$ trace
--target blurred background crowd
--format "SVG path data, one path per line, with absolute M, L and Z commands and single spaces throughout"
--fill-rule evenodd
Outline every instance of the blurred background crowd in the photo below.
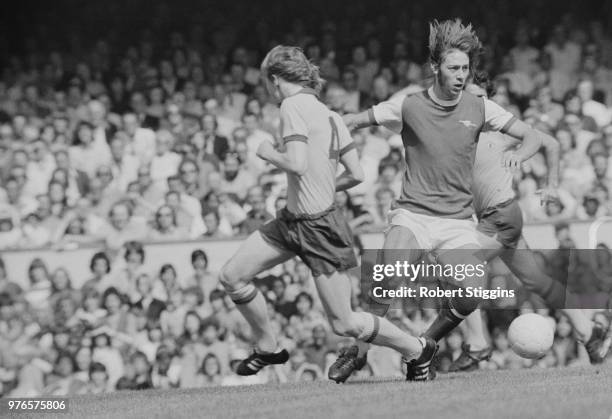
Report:
M 485 47 L 480 67 L 495 81 L 493 100 L 539 129 L 556 137 L 561 145 L 561 186 L 558 200 L 542 207 L 535 191 L 546 183 L 548 165 L 543 154 L 536 155 L 515 174 L 516 188 L 525 221 L 555 223 L 560 249 L 575 248 L 566 222 L 612 215 L 612 30 L 612 2 L 588 1 L 562 8 L 546 0 L 443 2 L 439 5 L 391 0 L 334 3 L 320 0 L 288 5 L 280 0 L 182 3 L 133 1 L 77 2 L 61 1 L 51 10 L 13 6 L 1 19 L 6 23 L 0 39 L 0 250 L 51 247 L 60 250 L 89 245 L 102 250 L 91 259 L 91 277 L 73 281 L 67 268 L 49 271 L 44 261 L 35 258 L 20 280 L 7 277 L 4 263 L 0 263 L 0 394 L 21 395 L 95 393 L 118 389 L 188 387 L 322 378 L 337 350 L 347 342 L 334 336 L 326 325 L 307 266 L 294 260 L 261 279 L 275 325 L 292 354 L 290 365 L 247 379 L 232 374 L 232 363 L 248 354 L 249 328 L 220 288 L 215 274 L 207 269 L 206 242 L 184 261 L 193 265 L 193 276 L 179 278 L 173 265 L 146 260 L 143 243 L 241 237 L 254 231 L 285 205 L 286 177 L 254 155 L 261 141 L 278 141 L 278 108 L 261 83 L 258 66 L 267 49 L 280 43 L 301 46 L 327 81 L 320 98 L 337 113 L 358 112 L 394 95 L 419 91 L 430 82 L 426 45 L 429 19 L 459 16 L 474 24 Z M 366 174 L 365 183 L 335 198 L 356 234 L 383 230 L 390 205 L 399 192 L 403 162 L 401 137 L 378 127 L 352 132 Z M 566 318 L 543 308 L 532 296 L 523 295 L 517 305 L 524 311 L 537 310 L 555 319 L 557 332 L 554 350 L 536 366 L 552 366 L 586 362 Z M 509 351 L 505 330 L 517 310 L 502 310 L 486 313 L 494 354 L 486 368 L 533 367 Z M 611 253 L 602 243 L 596 257 L 577 265 L 573 283 L 606 293 L 612 290 Z M 362 375 L 401 375 L 399 355 L 377 347 Z M 436 312 L 402 306 L 390 315 L 402 328 L 420 334 Z M 440 364 L 442 371 L 461 349 L 462 338 L 459 330 L 444 341 Z M 490 281 L 513 281 L 508 271 L 500 267 Z M 555 252 L 540 255 L 544 266 L 559 265 Z M 360 305 L 359 271 L 355 271 L 354 305 Z M 607 324 L 606 316 L 596 311 L 593 319 Z

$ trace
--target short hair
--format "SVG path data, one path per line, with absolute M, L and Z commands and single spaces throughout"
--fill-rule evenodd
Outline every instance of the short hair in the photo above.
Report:
M 177 217 L 175 209 L 170 206 L 166 204 L 162 204 L 157 210 L 155 214 L 156 224 L 155 224 L 157 229 L 159 227 L 159 223 L 157 221 L 158 216 L 159 218 L 160 213 L 163 208 L 167 208 L 171 210 L 172 216 L 172 225 L 176 227 L 177 225 Z
M 187 157 L 183 159 L 182 160 L 179 165 L 178 172 L 181 173 L 182 173 L 183 167 L 187 164 L 192 164 L 195 168 L 196 172 L 199 173 L 200 171 L 200 169 L 197 162 L 193 159 Z
M 107 309 L 106 305 L 106 301 L 107 297 L 111 295 L 115 295 L 118 297 L 122 304 L 124 304 L 125 300 L 124 296 L 117 288 L 113 287 L 108 287 L 104 292 L 102 296 L 102 304 L 103 308 Z
M 470 58 L 470 70 L 476 68 L 477 60 L 482 48 L 482 45 L 473 29 L 471 24 L 463 25 L 460 19 L 446 20 L 440 22 L 436 20 L 430 23 L 429 48 L 430 53 L 429 57 L 431 64 L 440 65 L 444 58 L 446 53 L 452 50 L 458 50 L 464 52 Z
M 125 252 L 125 257 L 126 261 L 128 257 L 130 253 L 137 253 L 144 263 L 145 255 L 144 247 L 142 243 L 138 241 L 129 241 L 124 244 Z
M 313 297 L 308 293 L 303 291 L 299 293 L 296 295 L 294 302 L 296 305 L 298 301 L 303 298 L 307 299 L 309 302 L 311 307 L 313 306 L 314 302 Z
M 200 258 L 204 259 L 207 265 L 208 265 L 208 257 L 205 251 L 201 249 L 195 249 L 191 254 L 191 261 L 192 265 L 194 263 L 196 259 Z
M 34 269 L 41 268 L 44 270 L 46 275 L 48 276 L 49 274 L 48 268 L 44 261 L 40 258 L 36 258 L 31 261 L 31 262 L 28 269 L 28 275 L 31 282 L 32 278 L 32 273 Z
M 92 257 L 90 263 L 90 271 L 94 272 L 93 271 L 95 263 L 99 260 L 103 260 L 106 262 L 107 266 L 106 273 L 109 273 L 111 269 L 110 259 L 108 257 L 105 252 L 96 252 Z
M 80 120 L 82 121 L 79 121 L 74 131 L 73 136 L 73 140 L 72 145 L 77 145 L 81 144 L 81 141 L 79 137 L 79 132 L 81 128 L 86 127 L 93 131 L 94 127 L 90 122 L 84 120 Z
M 301 48 L 297 47 L 279 45 L 270 50 L 262 62 L 261 67 L 262 75 L 270 80 L 275 75 L 289 82 L 299 84 L 314 89 L 317 93 L 321 91 L 324 81 L 320 75 L 319 67 L 309 61 L 303 52 Z
M 164 274 L 167 271 L 172 271 L 175 277 L 177 276 L 177 274 L 176 270 L 172 264 L 167 263 L 163 265 L 160 270 L 160 276 Z

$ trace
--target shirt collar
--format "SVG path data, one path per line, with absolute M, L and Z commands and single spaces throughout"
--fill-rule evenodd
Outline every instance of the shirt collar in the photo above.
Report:
M 462 96 L 462 91 L 459 95 L 456 100 L 444 100 L 437 97 L 434 92 L 433 86 L 432 86 L 428 88 L 427 92 L 430 98 L 437 104 L 444 107 L 450 107 L 454 106 L 458 104 Z
M 289 97 L 293 97 L 298 95 L 301 94 L 307 94 L 312 95 L 317 99 L 319 99 L 319 95 L 316 90 L 313 89 L 309 87 L 304 87 L 292 95 L 286 97 L 280 102 L 278 103 L 278 107 L 285 100 L 289 98 Z
M 295 94 L 310 94 L 315 96 L 318 97 L 318 93 L 313 89 L 309 87 L 304 87 L 299 91 Z

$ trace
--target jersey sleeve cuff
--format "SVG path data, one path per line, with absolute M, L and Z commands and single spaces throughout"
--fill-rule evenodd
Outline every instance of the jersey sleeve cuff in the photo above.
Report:
M 348 152 L 354 149 L 356 149 L 356 143 L 354 142 L 352 142 L 350 143 L 344 147 L 339 151 L 339 155 L 342 156 Z
M 512 116 L 501 129 L 500 131 L 503 133 L 507 133 L 507 132 L 517 119 L 515 116 Z
M 285 144 L 286 143 L 293 141 L 300 141 L 306 143 L 307 143 L 308 139 L 306 136 L 297 134 L 293 134 L 295 135 L 290 135 L 283 138 Z
M 367 112 L 370 125 L 379 125 L 375 117 L 373 107 L 369 108 Z

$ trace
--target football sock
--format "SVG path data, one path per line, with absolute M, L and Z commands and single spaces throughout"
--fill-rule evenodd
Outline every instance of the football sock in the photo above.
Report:
M 240 311 L 252 328 L 257 351 L 262 354 L 269 353 L 274 353 L 277 349 L 277 342 L 271 331 L 271 329 L 266 302 L 262 294 L 251 284 L 247 285 L 235 291 L 227 292 L 236 304 L 236 308 Z
M 386 319 L 364 312 L 355 312 L 354 315 L 355 320 L 361 332 L 356 337 L 360 340 L 382 346 L 389 347 L 396 350 L 409 360 L 418 357 L 422 351 L 422 344 L 419 339 L 404 332 Z
M 444 299 L 443 305 L 434 321 L 423 335 L 434 339 L 436 342 L 445 336 L 464 320 L 469 314 L 477 308 L 477 301 L 475 305 L 473 299 L 464 297 L 462 298 Z

